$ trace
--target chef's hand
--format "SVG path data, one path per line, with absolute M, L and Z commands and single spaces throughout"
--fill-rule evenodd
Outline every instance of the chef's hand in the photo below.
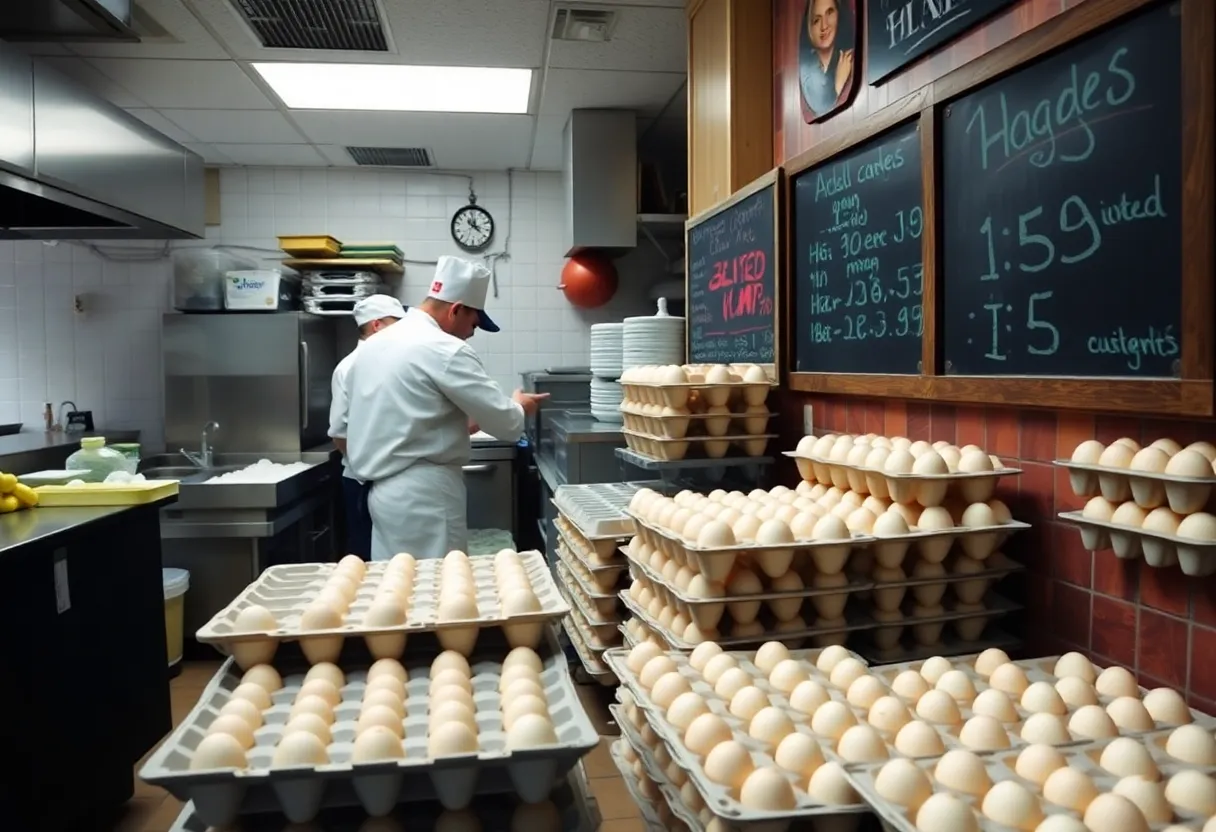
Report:
M 537 394 L 526 393 L 517 389 L 513 394 L 513 400 L 520 404 L 527 415 L 534 415 L 539 408 L 540 402 L 548 398 L 550 394 L 547 393 Z

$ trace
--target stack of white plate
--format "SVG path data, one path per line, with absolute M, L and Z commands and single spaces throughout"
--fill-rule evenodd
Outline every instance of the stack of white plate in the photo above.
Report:
M 599 377 L 615 381 L 622 373 L 623 343 L 623 324 L 618 322 L 592 325 L 590 329 L 590 363 L 592 374 Z
M 623 388 L 619 383 L 593 376 L 590 383 L 590 409 L 593 417 L 599 421 L 614 423 L 624 423 L 620 408 L 623 398 Z
M 665 297 L 658 300 L 658 312 L 655 316 L 626 318 L 623 325 L 622 348 L 622 358 L 623 370 L 639 366 L 683 364 L 685 353 L 685 318 L 669 316 Z

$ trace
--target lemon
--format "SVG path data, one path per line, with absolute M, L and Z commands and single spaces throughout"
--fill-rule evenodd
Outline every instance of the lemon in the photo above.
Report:
M 19 502 L 23 507 L 30 508 L 38 505 L 39 501 L 39 495 L 35 490 L 27 485 L 18 482 L 13 489 L 12 494 Z
M 9 494 L 0 496 L 0 514 L 5 514 L 15 512 L 20 508 L 20 504 L 17 498 Z
M 0 472 L 0 494 L 8 494 L 12 492 L 18 483 L 17 477 L 12 474 Z

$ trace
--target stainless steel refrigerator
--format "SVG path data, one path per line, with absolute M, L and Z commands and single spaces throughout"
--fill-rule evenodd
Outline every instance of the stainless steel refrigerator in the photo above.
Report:
M 215 450 L 225 452 L 300 452 L 327 442 L 331 376 L 337 361 L 336 330 L 340 320 L 350 325 L 349 319 L 321 318 L 299 312 L 277 313 L 213 314 L 165 314 L 163 324 L 165 438 L 168 449 L 197 449 L 204 426 L 212 420 L 221 426 L 211 437 Z

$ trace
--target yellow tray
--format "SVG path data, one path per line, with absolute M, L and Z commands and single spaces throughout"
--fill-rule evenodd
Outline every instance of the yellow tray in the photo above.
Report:
M 40 507 L 76 507 L 138 505 L 149 503 L 179 494 L 179 480 L 150 480 L 140 483 L 88 483 L 81 485 L 50 485 L 36 488 Z
M 401 264 L 388 260 L 378 259 L 344 258 L 322 259 L 293 259 L 283 260 L 284 265 L 298 271 L 332 270 L 339 269 L 366 269 L 382 274 L 400 275 L 404 273 L 404 269 Z
M 294 257 L 305 258 L 319 258 L 323 259 L 335 257 L 339 254 L 342 248 L 342 243 L 332 236 L 324 235 L 297 235 L 295 236 L 280 236 L 278 239 L 280 247 L 284 252 Z

